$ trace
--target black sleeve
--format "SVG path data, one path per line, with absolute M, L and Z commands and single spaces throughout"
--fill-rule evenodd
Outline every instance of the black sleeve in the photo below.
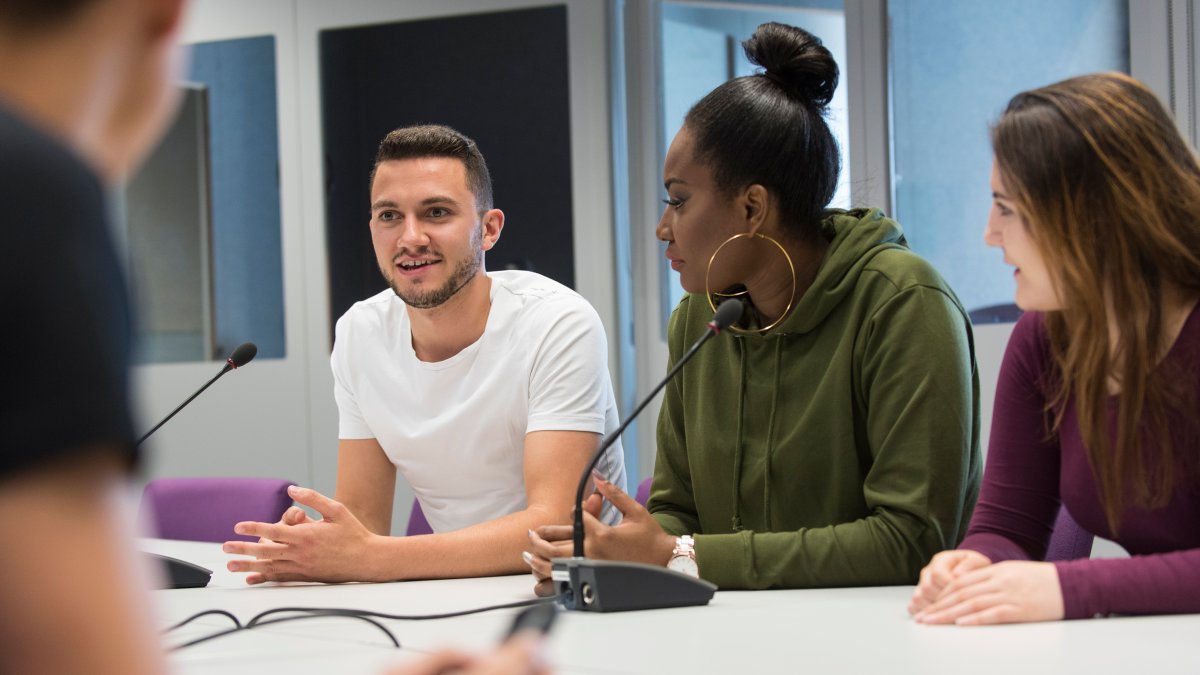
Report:
M 0 109 L 0 226 L 4 243 L 0 250 L 0 358 L 4 364 L 0 390 L 0 478 L 50 462 L 69 461 L 75 453 L 101 447 L 117 450 L 133 466 L 135 452 L 128 400 L 130 316 L 123 278 L 108 230 L 104 194 L 96 177 L 70 152 Z

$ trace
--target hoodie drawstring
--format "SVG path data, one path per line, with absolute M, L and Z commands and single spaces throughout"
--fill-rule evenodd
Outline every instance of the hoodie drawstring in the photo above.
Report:
M 773 386 L 768 423 L 764 473 L 764 512 L 767 531 L 773 531 L 771 504 L 771 487 L 772 483 L 771 470 L 774 442 L 775 417 L 778 404 L 778 398 L 780 386 L 780 375 L 782 359 L 782 351 L 783 335 L 776 335 L 775 340 L 775 359 L 773 377 Z
M 739 337 L 735 340 L 738 345 L 739 357 L 739 371 L 740 375 L 735 448 L 733 463 L 733 497 L 731 527 L 732 532 L 739 532 L 742 528 L 740 513 L 740 483 L 742 471 L 743 451 L 743 440 L 744 406 L 746 390 L 746 351 L 745 340 Z

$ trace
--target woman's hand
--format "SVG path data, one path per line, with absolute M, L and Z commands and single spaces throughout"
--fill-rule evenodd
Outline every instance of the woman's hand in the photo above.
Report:
M 597 493 L 590 496 L 584 508 L 585 554 L 586 558 L 631 561 L 664 566 L 669 560 L 675 544 L 675 537 L 665 532 L 644 507 L 626 493 L 599 476 L 594 476 Z M 530 532 L 530 547 L 523 555 L 524 560 L 529 564 L 537 581 L 535 591 L 538 595 L 549 596 L 554 594 L 554 587 L 550 578 L 552 558 L 572 557 L 572 526 L 544 526 Z M 598 520 L 602 496 L 611 502 L 623 515 L 621 523 L 616 526 L 608 526 Z
M 945 585 L 938 600 L 913 616 L 919 623 L 970 625 L 1046 621 L 1063 619 L 1064 605 L 1057 570 L 1054 563 L 1018 561 L 1005 561 L 961 574 Z
M 969 550 L 949 550 L 937 553 L 920 573 L 919 582 L 908 607 L 909 615 L 916 615 L 938 600 L 946 586 L 957 577 L 967 572 L 985 567 L 991 564 L 988 558 L 977 552 Z

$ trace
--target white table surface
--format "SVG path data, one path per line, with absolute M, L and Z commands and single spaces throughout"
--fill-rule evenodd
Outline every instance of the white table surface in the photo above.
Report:
M 549 642 L 549 658 L 560 673 L 909 673 L 953 675 L 1051 673 L 1200 673 L 1200 615 L 1120 618 L 972 628 L 922 626 L 910 622 L 904 609 L 912 587 L 862 588 L 746 592 L 720 591 L 706 607 L 603 614 L 576 612 L 560 615 Z M 171 653 L 171 664 L 179 673 L 374 673 L 444 645 L 479 650 L 495 644 L 517 610 L 499 610 L 470 616 L 428 621 L 383 621 L 402 643 L 399 651 L 375 627 L 349 617 L 311 619 L 243 632 Z M 215 570 L 209 588 L 154 591 L 154 596 L 163 628 L 203 609 L 226 609 L 245 621 L 264 609 L 287 606 L 359 608 L 397 614 L 428 614 L 531 599 L 533 582 L 529 575 L 489 578 L 371 584 L 246 586 L 241 576 L 224 571 L 225 556 L 217 544 L 143 539 L 142 548 L 194 562 Z M 168 647 L 232 624 L 219 617 L 206 617 L 163 638 Z

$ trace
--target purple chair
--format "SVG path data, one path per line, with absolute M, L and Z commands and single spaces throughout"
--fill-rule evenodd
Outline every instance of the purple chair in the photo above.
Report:
M 1053 531 L 1046 552 L 1044 560 L 1050 562 L 1086 558 L 1090 557 L 1093 544 L 1094 536 L 1077 524 L 1069 514 L 1066 508 L 1060 506 Z
M 243 521 L 277 522 L 293 502 L 286 492 L 292 482 L 280 479 L 228 477 L 207 477 L 203 478 L 163 478 L 150 481 L 143 492 L 141 510 L 152 536 L 170 539 L 215 542 L 219 543 L 230 540 L 257 541 L 258 538 L 234 534 L 234 524 Z
M 425 516 L 418 500 L 414 498 L 411 512 L 406 531 L 406 536 L 422 535 L 433 533 L 432 529 Z
M 652 476 L 646 478 L 639 483 L 635 496 L 635 500 L 644 507 L 647 503 L 652 483 Z

